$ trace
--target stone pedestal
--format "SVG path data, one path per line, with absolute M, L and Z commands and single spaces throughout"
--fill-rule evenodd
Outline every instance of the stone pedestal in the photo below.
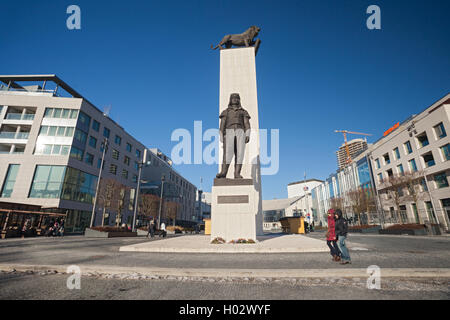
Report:
M 250 141 L 246 145 L 241 174 L 244 179 L 215 179 L 212 189 L 211 227 L 211 239 L 221 237 L 228 241 L 242 238 L 256 240 L 256 236 L 263 234 L 262 200 L 261 193 L 260 164 L 259 156 L 260 152 L 259 129 L 255 57 L 255 51 L 253 47 L 225 49 L 220 51 L 220 87 L 219 114 L 228 107 L 229 98 L 231 93 L 239 93 L 242 107 L 249 113 L 251 130 Z M 220 142 L 218 173 L 220 171 L 223 159 L 223 146 Z M 227 174 L 229 178 L 234 177 L 234 157 Z

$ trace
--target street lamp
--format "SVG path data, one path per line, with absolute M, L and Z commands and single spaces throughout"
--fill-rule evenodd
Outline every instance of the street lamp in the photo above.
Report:
M 103 150 L 101 163 L 99 171 L 99 173 L 94 200 L 91 217 L 90 228 L 94 227 L 93 226 L 95 213 L 96 206 L 97 196 L 102 174 L 104 161 L 105 153 L 107 152 L 108 144 L 108 139 L 106 138 L 104 138 L 104 140 L 102 144 L 103 146 Z M 103 226 L 103 221 L 102 224 Z
M 141 174 L 142 168 L 144 165 L 147 166 L 151 164 L 151 161 L 146 161 L 147 157 L 147 149 L 144 149 L 143 157 L 142 162 L 139 162 L 138 165 L 139 170 L 138 171 L 138 177 L 136 194 L 135 199 L 134 211 L 133 216 L 132 231 L 135 232 L 135 225 L 138 202 L 138 199 L 140 191 Z
M 161 210 L 162 208 L 163 192 L 165 177 L 165 175 L 162 175 L 161 180 L 161 186 L 160 203 L 159 209 L 158 222 L 158 229 L 160 229 Z

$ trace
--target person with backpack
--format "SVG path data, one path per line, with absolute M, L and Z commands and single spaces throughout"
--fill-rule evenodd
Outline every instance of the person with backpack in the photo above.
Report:
M 341 259 L 341 253 L 338 247 L 337 243 L 337 239 L 335 231 L 335 217 L 334 213 L 335 213 L 334 209 L 329 209 L 327 213 L 327 217 L 328 229 L 326 234 L 327 244 L 330 249 L 330 253 L 332 256 L 332 261 L 340 261 Z
M 347 220 L 343 218 L 342 212 L 340 209 L 336 209 L 335 212 L 336 221 L 335 224 L 335 231 L 336 235 L 338 238 L 338 247 L 341 253 L 341 264 L 350 264 L 351 260 L 348 249 L 345 242 L 347 237 L 348 229 L 348 224 Z

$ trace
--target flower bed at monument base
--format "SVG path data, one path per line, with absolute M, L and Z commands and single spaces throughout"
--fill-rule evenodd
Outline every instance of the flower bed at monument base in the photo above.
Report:
M 86 228 L 85 233 L 85 237 L 103 238 L 122 237 L 135 237 L 137 236 L 137 232 L 132 232 L 126 228 L 122 227 L 118 227 L 102 226 L 104 227 L 99 226 L 101 227 Z
M 253 244 L 257 243 L 252 239 L 249 239 L 239 238 L 240 239 L 228 241 L 228 244 Z M 225 244 L 227 243 L 226 240 L 220 237 L 217 237 L 211 241 L 211 244 Z

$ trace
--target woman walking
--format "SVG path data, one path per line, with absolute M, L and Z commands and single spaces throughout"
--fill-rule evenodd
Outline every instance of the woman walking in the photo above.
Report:
M 341 253 L 338 247 L 337 243 L 337 239 L 335 231 L 335 222 L 334 209 L 329 209 L 327 214 L 328 214 L 327 218 L 328 228 L 326 235 L 327 240 L 327 244 L 330 249 L 330 253 L 332 256 L 332 261 L 340 261 L 341 259 Z
M 347 264 L 351 263 L 351 259 L 346 245 L 345 242 L 347 236 L 348 230 L 348 225 L 347 221 L 343 218 L 341 209 L 336 209 L 335 212 L 336 221 L 335 225 L 335 229 L 336 235 L 338 238 L 338 245 L 339 249 L 341 252 L 341 257 L 342 261 L 341 264 Z

